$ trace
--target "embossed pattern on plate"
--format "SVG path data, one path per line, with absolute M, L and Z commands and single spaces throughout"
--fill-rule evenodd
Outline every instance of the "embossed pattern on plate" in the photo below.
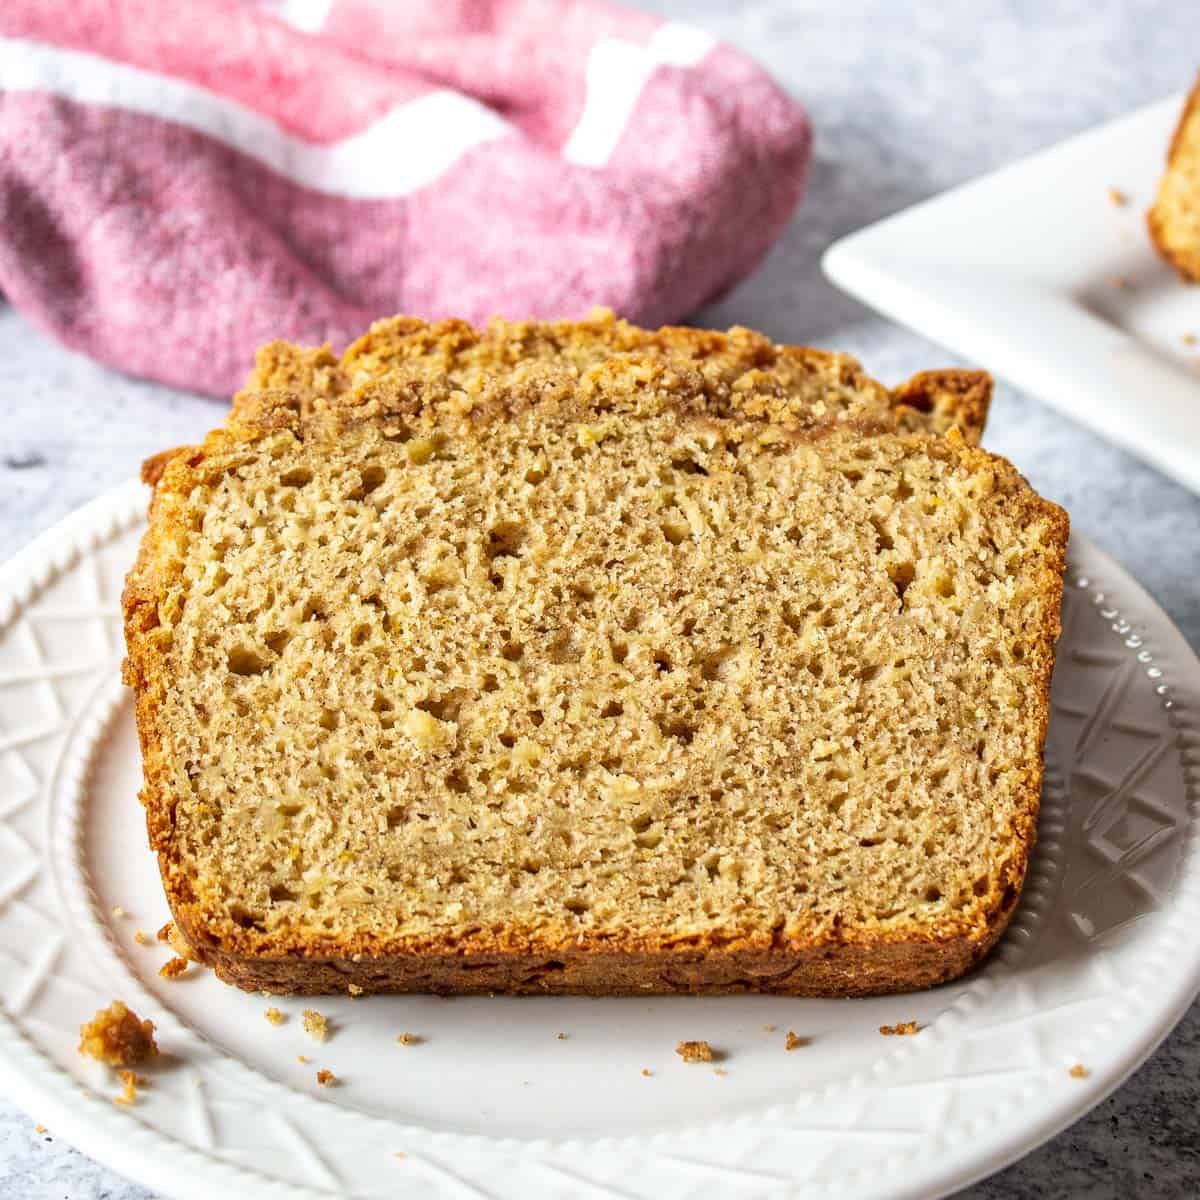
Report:
M 958 984 L 917 996 L 843 1002 L 761 997 L 656 1000 L 333 998 L 316 1002 L 335 1030 L 324 1046 L 303 1038 L 300 1001 L 268 1001 L 226 988 L 196 968 L 174 983 L 156 975 L 168 952 L 152 936 L 167 915 L 135 799 L 139 770 L 129 702 L 120 686 L 119 590 L 142 527 L 143 489 L 132 484 L 80 511 L 0 572 L 0 1073 L 10 1094 L 82 1149 L 171 1197 L 384 1197 L 406 1191 L 432 1197 L 777 1195 L 900 1197 L 940 1194 L 1004 1164 L 1085 1111 L 1130 1072 L 1166 1033 L 1200 986 L 1200 950 L 1190 932 L 1200 914 L 1200 871 L 1193 834 L 1200 798 L 1199 664 L 1178 634 L 1131 579 L 1082 538 L 1072 543 L 1038 847 L 1014 929 L 984 969 Z M 75 1053 L 79 1022 L 117 996 L 157 1023 L 165 1055 L 133 1109 L 112 1106 L 113 1079 Z M 724 1052 L 723 1074 L 679 1063 L 672 1046 L 683 1037 L 704 1037 Z M 877 1026 L 914 1018 L 924 1026 L 916 1038 L 880 1038 Z M 323 1065 L 336 1071 L 342 1086 L 319 1089 L 313 1075 Z M 782 1044 L 788 1029 L 811 1040 L 790 1054 Z M 268 1002 L 286 1012 L 280 1028 L 262 1019 Z M 394 1037 L 408 1029 L 423 1041 L 401 1048 Z

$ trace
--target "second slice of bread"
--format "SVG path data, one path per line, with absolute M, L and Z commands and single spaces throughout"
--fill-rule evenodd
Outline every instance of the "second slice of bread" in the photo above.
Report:
M 431 323 L 402 315 L 378 321 L 338 358 L 326 347 L 305 349 L 282 341 L 263 346 L 243 396 L 281 387 L 314 399 L 338 399 L 360 387 L 376 385 L 398 370 L 472 390 L 487 382 L 519 377 L 534 364 L 548 364 L 579 375 L 608 360 L 631 354 L 652 357 L 698 379 L 713 402 L 728 404 L 735 393 L 773 391 L 789 397 L 794 412 L 803 412 L 810 423 L 863 424 L 922 432 L 944 433 L 956 426 L 970 444 L 978 443 L 986 421 L 993 385 L 988 373 L 949 368 L 924 372 L 892 390 L 870 377 L 852 356 L 799 346 L 777 345 L 758 332 L 738 327 L 725 332 L 679 327 L 646 330 L 615 318 L 609 310 L 597 309 L 588 320 L 577 322 L 511 322 L 495 319 L 481 330 L 455 319 Z

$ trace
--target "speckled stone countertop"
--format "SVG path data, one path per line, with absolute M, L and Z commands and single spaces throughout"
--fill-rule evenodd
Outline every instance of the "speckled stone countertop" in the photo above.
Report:
M 857 353 L 874 374 L 892 382 L 926 366 L 954 362 L 944 351 L 875 317 L 822 280 L 818 255 L 836 236 L 1184 86 L 1200 64 L 1194 6 L 1174 0 L 838 0 L 761 0 L 754 2 L 659 0 L 646 6 L 708 28 L 753 53 L 809 107 L 819 134 L 809 197 L 776 250 L 751 280 L 697 318 L 700 324 L 756 326 L 780 340 L 814 343 Z M 144 455 L 200 435 L 222 416 L 215 403 L 122 377 L 54 346 L 11 310 L 0 307 L 0 559 L 74 508 L 133 474 Z M 1116 557 L 1155 595 L 1195 647 L 1200 644 L 1200 499 L 1033 400 L 1000 386 L 987 436 L 988 447 L 1014 459 L 1038 489 L 1068 508 L 1074 524 Z M 1157 1052 L 1109 1101 L 1023 1161 L 961 1194 L 974 1200 L 1075 1196 L 1180 1198 L 1200 1195 L 1200 1011 L 1195 1007 Z M 14 1200 L 144 1200 L 150 1194 L 86 1159 L 0 1101 L 0 1196 Z

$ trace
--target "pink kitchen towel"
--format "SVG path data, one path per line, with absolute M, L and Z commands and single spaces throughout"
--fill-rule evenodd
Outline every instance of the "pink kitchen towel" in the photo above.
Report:
M 758 66 L 698 29 L 590 0 L 277 0 L 4 0 L 0 5 L 0 289 L 9 302 L 66 344 L 130 373 L 222 396 L 242 383 L 257 345 L 273 338 L 341 346 L 380 315 L 578 317 L 599 303 L 650 326 L 679 319 L 725 291 L 758 263 L 802 197 L 812 137 L 805 114 Z

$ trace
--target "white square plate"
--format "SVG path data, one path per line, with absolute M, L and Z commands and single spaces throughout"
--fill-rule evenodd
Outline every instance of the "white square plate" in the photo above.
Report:
M 1185 334 L 1200 336 L 1200 286 L 1189 286 L 1155 253 L 1144 219 L 1163 171 L 1166 149 L 1184 98 L 1174 96 L 888 218 L 835 243 L 823 258 L 823 270 L 834 283 L 876 309 L 987 368 L 1143 458 L 1187 486 L 1200 493 L 1200 346 L 1184 343 Z

